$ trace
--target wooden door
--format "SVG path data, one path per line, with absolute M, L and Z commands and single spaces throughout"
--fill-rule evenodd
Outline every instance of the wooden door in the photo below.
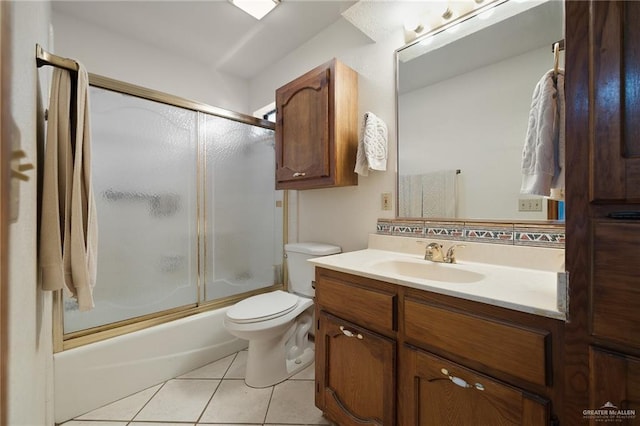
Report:
M 387 426 L 395 426 L 395 367 L 396 345 L 393 340 L 367 330 L 328 314 L 322 311 L 319 318 L 320 324 L 319 331 L 316 337 L 316 361 L 320 367 L 316 371 L 323 372 L 316 380 L 316 405 L 333 421 L 342 426 L 382 425 Z
M 400 402 L 403 418 L 400 420 L 404 426 L 469 426 L 486 425 L 539 426 L 548 425 L 550 420 L 550 405 L 548 401 L 514 387 L 505 384 L 432 354 L 405 346 L 402 350 L 401 359 L 401 386 L 403 390 L 403 396 Z
M 319 67 L 282 87 L 276 91 L 276 189 L 282 189 L 279 184 L 295 181 L 305 181 L 330 177 L 331 171 L 331 150 L 330 141 L 331 135 L 330 122 L 330 89 L 331 69 L 327 67 Z
M 640 71 L 640 1 L 566 1 L 566 144 L 567 178 L 566 263 L 569 274 L 569 320 L 565 328 L 564 361 L 564 410 L 562 424 L 581 424 L 586 423 L 585 410 L 595 410 L 608 402 L 619 406 L 620 393 L 640 386 L 636 360 L 640 355 L 640 222 L 633 217 L 640 209 Z M 614 350 L 617 356 L 605 355 Z

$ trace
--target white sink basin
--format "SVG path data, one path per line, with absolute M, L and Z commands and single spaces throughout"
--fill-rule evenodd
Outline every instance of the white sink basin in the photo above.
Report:
M 377 262 L 371 265 L 372 269 L 383 274 L 395 274 L 411 278 L 415 278 L 450 283 L 471 283 L 478 282 L 485 278 L 484 274 L 468 270 L 464 266 L 456 264 L 437 263 L 425 260 L 421 261 L 403 260 L 394 259 Z

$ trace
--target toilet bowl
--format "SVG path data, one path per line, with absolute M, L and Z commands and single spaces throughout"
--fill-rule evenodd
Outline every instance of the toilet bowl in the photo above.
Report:
M 285 380 L 308 366 L 314 359 L 314 347 L 308 336 L 313 324 L 313 302 L 314 290 L 312 285 L 315 269 L 306 259 L 339 253 L 341 248 L 333 245 L 318 243 L 297 243 L 285 245 L 285 250 L 289 275 L 288 291 L 278 290 L 253 296 L 238 302 L 227 310 L 224 321 L 224 326 L 232 335 L 249 341 L 248 354 L 245 377 L 245 381 L 248 386 L 259 388 L 271 386 Z

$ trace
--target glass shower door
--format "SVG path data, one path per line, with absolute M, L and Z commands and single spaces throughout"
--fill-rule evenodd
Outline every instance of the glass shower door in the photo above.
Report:
M 282 240 L 283 230 L 282 191 L 275 191 L 275 138 L 273 130 L 267 129 L 202 113 L 201 123 L 205 153 L 205 182 L 204 191 L 206 227 L 204 272 L 205 278 L 204 299 L 210 301 L 282 283 L 283 244 Z
M 95 308 L 87 312 L 78 312 L 74 299 L 65 299 L 64 320 L 64 332 L 68 333 L 182 306 L 196 304 L 198 300 L 197 246 L 197 188 L 198 112 L 91 86 L 91 101 L 93 182 L 99 221 L 98 273 L 94 296 Z

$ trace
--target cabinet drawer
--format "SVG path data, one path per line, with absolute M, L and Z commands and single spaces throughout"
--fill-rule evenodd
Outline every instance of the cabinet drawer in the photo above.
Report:
M 396 295 L 392 291 L 388 292 L 378 289 L 371 289 L 353 285 L 349 282 L 340 280 L 339 278 L 318 273 L 316 288 L 316 302 L 320 308 L 337 316 L 377 331 L 390 333 L 396 330 L 395 317 Z
M 405 426 L 479 425 L 500 425 L 545 426 L 550 424 L 550 401 L 517 388 L 493 379 L 440 357 L 414 349 L 404 348 L 407 365 L 404 378 L 409 388 L 408 398 L 410 406 L 403 421 Z
M 548 331 L 526 328 L 453 310 L 447 309 L 421 301 L 407 298 L 405 304 L 404 326 L 407 338 L 420 345 L 430 348 L 436 348 L 480 363 L 491 368 L 538 385 L 551 385 L 552 378 L 550 350 L 551 335 Z

